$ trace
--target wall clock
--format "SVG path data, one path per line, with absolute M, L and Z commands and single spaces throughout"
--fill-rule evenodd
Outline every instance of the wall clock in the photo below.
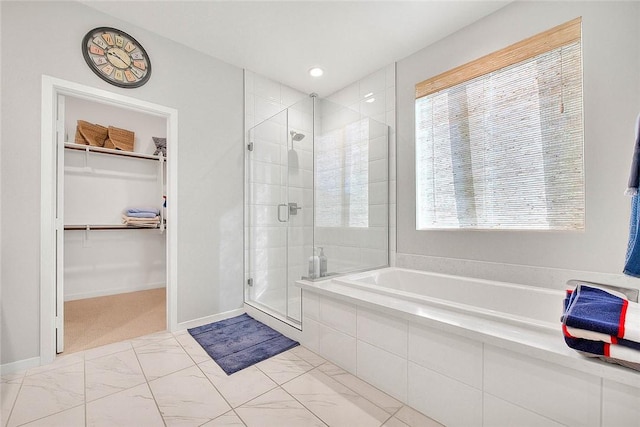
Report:
M 124 88 L 134 88 L 142 86 L 149 80 L 151 73 L 151 62 L 143 46 L 131 36 L 120 30 L 108 27 L 98 27 L 88 32 L 84 37 L 82 43 L 82 51 L 85 60 L 93 72 L 102 79 L 113 85 Z

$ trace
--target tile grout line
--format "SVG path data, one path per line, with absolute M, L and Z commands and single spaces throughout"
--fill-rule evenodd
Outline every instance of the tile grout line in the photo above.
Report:
M 235 408 L 231 408 L 233 409 L 229 412 L 233 412 L 236 416 L 242 423 L 245 427 L 247 426 L 247 425 L 242 418 L 236 411 Z
M 100 356 L 89 360 L 85 360 L 85 405 L 102 399 L 108 397 L 112 396 L 116 394 L 144 384 L 147 380 L 141 365 L 137 358 L 137 354 L 131 345 L 131 348 L 124 350 L 117 351 Z M 86 362 L 94 362 L 103 358 L 112 357 L 118 354 L 127 352 L 129 351 L 133 351 L 135 357 L 143 377 L 144 381 L 126 388 L 116 390 L 92 400 L 88 401 L 86 394 L 86 368 L 87 370 Z M 87 425 L 89 420 L 86 420 Z M 85 416 L 86 414 L 86 408 L 85 410 Z
M 162 421 L 165 426 L 166 427 L 167 423 L 161 409 L 160 408 L 154 393 L 148 381 L 147 380 L 146 384 L 149 391 L 155 404 Z
M 200 366 L 186 350 L 178 340 L 178 342 L 183 349 L 192 360 L 194 362 L 194 366 L 200 371 L 205 378 L 211 385 L 214 389 L 231 409 L 216 417 L 206 422 L 207 423 L 218 418 L 231 411 L 234 411 L 235 408 L 230 403 L 220 390 L 216 386 L 208 375 L 204 372 Z M 209 361 L 204 361 L 202 363 L 206 363 Z
M 273 381 L 280 387 L 285 384 L 296 379 L 305 374 L 315 369 L 315 367 L 298 356 L 296 354 L 292 353 L 292 355 L 299 359 L 301 361 L 311 366 L 311 369 L 310 369 L 299 374 L 285 381 L 281 384 L 279 383 L 266 372 L 258 366 L 259 362 L 252 366 L 255 366 L 265 375 Z M 291 349 L 279 354 L 280 355 L 285 353 L 289 351 L 291 351 Z M 263 362 L 270 359 L 271 358 L 268 358 L 262 361 Z M 271 357 L 277 357 L 278 355 L 274 356 Z
M 83 394 L 85 394 L 85 398 L 82 403 L 44 416 L 36 419 L 31 420 L 19 425 L 23 425 L 47 418 L 78 407 L 81 405 L 83 405 L 85 409 L 85 426 L 86 424 L 86 395 L 83 387 Z M 5 425 L 8 426 L 16 404 L 20 394 L 22 392 L 24 381 L 27 377 L 27 370 L 25 370 L 23 375 L 21 379 L 20 386 L 13 403 L 9 412 L 9 416 Z M 57 370 L 63 368 L 68 367 L 63 365 L 62 367 L 54 369 L 47 370 L 41 373 L 42 374 Z M 84 365 L 83 367 L 83 383 L 84 381 Z M 77 362 L 70 365 L 78 364 L 81 362 Z M 32 374 L 32 376 L 38 375 L 38 373 Z M 84 363 L 84 357 L 83 359 L 83 365 Z
M 325 375 L 359 397 L 368 402 L 388 415 L 382 425 L 388 421 L 406 405 L 397 399 L 380 390 L 376 387 L 343 369 L 339 366 L 325 359 L 325 362 L 302 374 L 283 383 L 280 387 L 286 392 L 286 391 L 282 386 L 298 378 L 315 370 Z M 349 387 L 345 384 L 319 369 L 319 368 L 326 364 L 330 364 L 337 367 L 347 374 L 363 382 L 374 389 L 395 400 L 401 403 L 401 405 L 395 412 L 391 413 L 358 392 Z M 316 417 L 321 418 L 317 414 L 300 402 L 306 409 L 313 413 Z
M 149 383 L 149 380 L 140 361 L 138 354 L 135 349 L 132 342 L 132 348 L 137 361 L 139 365 L 144 378 L 145 378 L 145 383 L 153 399 L 159 414 L 162 420 L 165 427 L 167 427 L 167 424 L 164 417 L 154 393 Z
M 9 416 L 7 418 L 5 426 L 8 426 L 10 421 L 13 414 L 14 409 L 18 399 L 23 387 L 24 381 L 26 377 L 26 369 L 25 371 L 25 375 L 23 375 L 20 382 L 20 386 L 17 393 L 15 398 L 11 406 L 11 408 L 9 412 Z
M 285 390 L 282 386 L 283 385 L 292 381 L 312 371 L 317 368 L 303 359 L 294 353 L 290 353 L 313 368 L 304 372 L 280 384 L 260 368 L 257 363 L 250 366 L 255 366 L 258 370 L 260 372 L 276 384 L 276 387 L 266 391 L 255 397 L 243 403 L 236 408 L 235 408 L 230 405 L 232 409 L 245 425 L 244 420 L 236 411 L 237 408 L 241 408 L 242 406 L 267 394 L 277 389 L 279 389 L 290 397 L 323 423 L 328 426 L 316 413 L 312 411 L 308 408 L 301 402 Z M 291 351 L 291 349 L 279 354 L 283 354 Z M 211 360 L 215 363 L 215 360 Z
M 311 372 L 316 369 L 318 368 L 314 366 L 314 368 L 286 382 L 279 386 L 280 389 L 294 400 L 297 402 L 304 408 L 312 414 L 326 426 L 329 427 L 329 424 L 317 414 L 312 410 L 309 408 L 302 402 L 293 395 L 288 392 L 287 390 L 282 387 L 282 385 L 286 384 L 300 377 L 301 376 Z
M 86 422 L 86 397 L 85 392 L 83 386 L 83 395 L 85 395 L 85 398 L 82 403 L 75 405 L 71 407 L 60 410 L 35 419 L 29 420 L 19 425 L 21 426 L 56 415 L 69 410 L 79 407 L 80 405 L 84 405 L 85 409 L 85 424 Z M 22 392 L 24 381 L 27 377 L 25 370 L 25 374 L 21 381 L 20 387 L 17 394 L 9 414 L 6 425 L 8 426 L 10 419 L 13 415 L 14 409 L 20 394 Z M 30 375 L 33 376 L 51 373 L 59 369 L 63 369 L 80 363 L 80 361 L 68 365 L 64 365 L 58 368 L 53 369 L 49 369 L 45 371 Z M 83 384 L 84 382 L 84 356 L 82 361 L 83 365 Z
M 548 415 L 544 415 L 536 411 L 521 405 L 522 404 L 512 402 L 502 397 L 490 392 L 484 391 L 483 396 L 485 394 L 514 406 L 518 408 L 536 415 L 548 421 L 550 421 L 559 425 L 565 426 L 565 424 L 561 424 L 558 420 L 550 418 Z M 438 422 L 437 420 L 434 421 Z M 598 424 L 601 425 L 603 424 Z
M 403 405 L 394 412 L 382 425 L 382 426 L 393 418 L 394 418 L 405 424 L 404 422 L 395 416 L 402 410 L 405 405 L 404 403 Z
M 183 349 L 187 355 L 191 358 L 195 365 L 218 393 L 231 409 L 216 417 L 202 424 L 206 424 L 227 414 L 230 412 L 233 412 L 243 424 L 246 427 L 246 423 L 235 410 L 235 409 L 220 390 L 216 386 L 208 375 L 204 372 L 200 366 L 200 364 L 209 362 L 209 360 L 198 363 L 195 360 L 180 341 L 176 337 L 176 340 Z M 260 395 L 260 396 L 269 392 L 277 388 L 277 382 L 275 387 L 273 388 Z M 251 399 L 238 406 L 239 407 L 254 399 Z M 188 333 L 189 336 L 197 343 L 193 337 Z M 209 355 L 211 361 L 216 362 Z M 173 334 L 175 339 L 175 334 L 171 333 Z
M 54 416 L 62 413 L 66 411 L 80 407 L 80 406 L 84 404 L 79 404 L 72 407 L 56 412 L 50 414 L 36 419 L 30 420 L 21 424 L 16 425 L 16 427 L 24 426 L 32 423 L 38 421 L 43 420 L 52 416 Z M 7 423 L 7 427 L 9 425 L 8 421 Z
M 408 406 L 407 404 L 381 390 L 377 387 L 362 379 L 356 375 L 354 375 L 337 365 L 330 361 L 326 360 L 325 362 L 317 367 L 318 368 L 328 363 L 341 369 L 345 374 L 350 375 L 360 381 L 364 383 L 374 389 L 396 401 L 397 401 L 402 405 L 391 415 L 392 417 L 401 410 L 403 406 Z M 385 412 L 389 414 L 390 412 L 381 407 L 379 405 L 355 390 L 338 380 L 334 378 L 334 376 L 328 374 L 320 370 L 320 372 L 332 379 L 362 398 Z

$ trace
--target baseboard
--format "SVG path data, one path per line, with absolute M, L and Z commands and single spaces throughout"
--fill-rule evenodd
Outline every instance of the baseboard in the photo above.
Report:
M 26 370 L 32 368 L 40 366 L 40 357 L 35 357 L 27 359 L 0 365 L 0 375 L 5 375 Z
M 240 308 L 221 313 L 200 318 L 180 323 L 178 323 L 176 331 L 178 331 L 196 327 L 233 317 L 243 314 L 245 312 L 244 308 Z
M 123 288 L 104 290 L 100 290 L 89 292 L 78 293 L 69 295 L 65 295 L 64 302 L 70 301 L 91 298 L 128 293 L 147 290 L 162 288 L 166 287 L 165 283 L 152 283 L 139 286 L 135 286 Z

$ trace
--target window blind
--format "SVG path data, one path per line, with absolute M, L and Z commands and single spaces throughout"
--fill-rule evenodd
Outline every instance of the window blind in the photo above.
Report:
M 416 191 L 417 229 L 488 229 L 575 230 L 584 228 L 584 203 L 582 80 L 580 18 L 416 85 Z

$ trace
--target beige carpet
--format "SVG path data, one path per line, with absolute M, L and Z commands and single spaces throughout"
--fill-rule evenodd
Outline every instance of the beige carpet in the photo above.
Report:
M 157 332 L 166 330 L 166 288 L 159 288 L 150 290 L 64 302 L 64 354 L 68 354 Z

